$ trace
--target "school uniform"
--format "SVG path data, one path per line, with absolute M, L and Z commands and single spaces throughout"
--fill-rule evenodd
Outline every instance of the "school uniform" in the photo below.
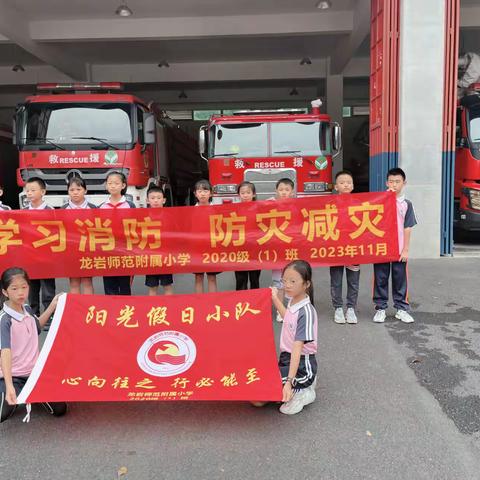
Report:
M 109 276 L 107 277 L 103 277 L 104 291 L 105 295 L 131 295 L 131 276 Z M 103 203 L 97 208 L 104 209 L 121 209 L 136 208 L 134 203 L 126 199 L 123 195 L 119 203 L 113 205 L 109 200 Z
M 347 284 L 347 293 L 346 300 L 347 308 L 355 308 L 357 303 L 359 289 L 360 271 L 360 265 L 349 265 L 347 266 L 336 266 L 330 267 L 330 280 L 332 304 L 335 309 L 343 307 L 343 300 L 342 296 L 343 284 L 343 274 L 345 269 Z
M 250 280 L 250 289 L 256 289 L 260 288 L 259 282 L 261 270 L 252 270 L 248 271 L 235 271 L 236 285 L 236 291 L 243 290 L 248 290 L 248 283 Z
M 44 309 L 46 309 L 54 298 L 56 290 L 56 282 L 54 278 L 50 279 L 36 279 L 30 281 L 29 304 L 36 316 L 40 315 L 40 297 Z M 43 202 L 40 206 L 35 208 L 30 205 L 26 210 L 52 210 L 54 209 L 45 202 Z
M 374 290 L 373 299 L 376 310 L 386 310 L 388 306 L 389 286 L 390 272 L 392 276 L 392 294 L 394 306 L 397 310 L 403 310 L 408 312 L 410 308 L 408 301 L 408 291 L 407 262 L 396 261 L 389 263 L 380 263 L 374 264 Z M 397 208 L 397 218 L 399 253 L 399 257 L 404 247 L 404 229 L 414 227 L 417 223 L 415 212 L 412 203 L 403 195 L 396 198 Z
M 80 205 L 75 204 L 70 200 L 60 208 L 65 209 L 70 209 L 74 210 L 81 209 L 95 209 L 98 207 L 97 206 L 91 203 L 86 200 Z
M 25 385 L 32 371 L 38 357 L 39 351 L 39 346 L 38 337 L 41 332 L 41 327 L 39 321 L 32 308 L 26 304 L 23 308 L 23 314 L 12 309 L 5 304 L 0 312 L 0 354 L 3 349 L 11 349 L 11 369 L 12 381 L 17 397 Z M 6 386 L 3 373 L 0 365 L 0 422 L 2 422 L 11 416 L 16 409 L 16 405 L 9 405 L 5 399 L 6 393 Z M 66 404 L 62 402 L 52 402 L 42 404 L 49 413 L 58 416 L 63 415 L 66 411 Z
M 300 341 L 304 342 L 301 354 L 299 366 L 292 386 L 294 389 L 299 390 L 309 387 L 314 383 L 317 372 L 317 363 L 315 355 L 317 351 L 317 342 L 318 322 L 317 313 L 308 296 L 306 298 L 293 305 L 289 302 L 284 316 L 280 340 L 280 357 L 278 363 L 283 383 L 287 381 L 290 366 L 291 354 L 295 341 Z

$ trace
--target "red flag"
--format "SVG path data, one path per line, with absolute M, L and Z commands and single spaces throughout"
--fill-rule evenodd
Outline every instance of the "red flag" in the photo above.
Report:
M 183 295 L 144 297 L 80 295 L 66 294 L 60 297 L 52 325 L 34 370 L 19 397 L 19 403 L 53 401 L 134 401 L 185 400 L 282 400 L 282 385 L 277 363 L 271 315 L 271 293 L 269 288 L 238 292 L 227 292 L 198 295 Z

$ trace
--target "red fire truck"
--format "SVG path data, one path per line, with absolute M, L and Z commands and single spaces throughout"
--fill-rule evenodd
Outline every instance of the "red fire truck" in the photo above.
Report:
M 275 184 L 281 178 L 289 178 L 294 181 L 297 197 L 329 193 L 332 189 L 332 158 L 338 154 L 341 148 L 341 132 L 338 124 L 332 123 L 329 116 L 320 113 L 320 100 L 312 101 L 312 112 L 307 114 L 304 110 L 284 110 L 266 111 L 256 110 L 235 112 L 231 115 L 213 115 L 206 126 L 201 127 L 199 138 L 200 154 L 208 161 L 209 177 L 214 190 L 213 203 L 225 203 L 237 201 L 237 185 L 243 181 L 251 181 L 256 185 L 258 199 L 265 199 L 275 195 Z
M 196 141 L 180 130 L 162 111 L 130 94 L 122 93 L 123 85 L 115 82 L 102 83 L 38 84 L 37 94 L 27 98 L 25 102 L 17 107 L 14 122 L 14 139 L 19 151 L 18 185 L 23 187 L 28 178 L 41 177 L 47 185 L 46 203 L 58 208 L 67 201 L 67 181 L 72 176 L 81 176 L 87 184 L 89 200 L 98 205 L 106 199 L 105 186 L 106 175 L 113 170 L 123 172 L 127 178 L 127 198 L 139 206 L 146 206 L 146 192 L 151 183 L 164 186 L 172 203 L 183 203 L 193 183 L 204 175 L 206 164 L 199 156 Z M 20 205 L 25 206 L 27 201 L 24 191 L 20 195 Z
M 470 86 L 466 94 L 458 101 L 457 116 L 457 125 L 454 191 L 455 207 L 454 226 L 463 231 L 480 231 L 480 83 L 475 83 Z

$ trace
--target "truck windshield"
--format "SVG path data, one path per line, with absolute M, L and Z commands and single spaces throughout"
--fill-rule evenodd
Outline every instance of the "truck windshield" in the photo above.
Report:
M 269 122 L 262 123 L 216 124 L 211 128 L 209 142 L 209 157 L 235 156 L 242 157 L 258 157 L 308 155 L 331 155 L 330 134 L 330 125 L 325 122 Z M 269 145 L 269 143 L 269 128 L 271 141 Z
M 322 122 L 280 122 L 271 124 L 271 138 L 272 146 L 271 148 L 273 156 L 305 155 L 327 155 L 331 154 L 329 130 L 329 124 Z
M 469 130 L 470 140 L 473 142 L 480 142 L 480 106 L 476 107 L 473 107 L 468 110 L 469 120 Z
M 247 157 L 263 157 L 268 156 L 268 146 L 267 123 L 239 123 L 237 124 L 220 124 L 214 125 L 211 131 L 209 144 L 211 148 L 210 157 L 232 156 Z
M 88 136 L 100 138 L 110 144 L 123 146 L 132 142 L 131 111 L 133 107 L 129 104 L 97 103 L 31 103 L 26 106 L 22 119 L 21 129 L 22 145 L 35 145 L 47 143 L 59 145 L 66 145 L 99 144 Z

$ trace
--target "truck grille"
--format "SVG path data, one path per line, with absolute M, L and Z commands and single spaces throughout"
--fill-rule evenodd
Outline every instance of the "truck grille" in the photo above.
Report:
M 128 178 L 129 169 L 95 168 L 96 169 L 80 168 L 31 169 L 21 169 L 21 178 L 25 181 L 33 177 L 38 177 L 44 180 L 47 187 L 47 191 L 52 192 L 66 192 L 69 177 L 73 175 L 83 178 L 87 186 L 89 193 L 98 192 L 104 193 L 107 173 L 113 170 L 121 172 Z
M 275 188 L 277 181 L 283 178 L 290 178 L 294 183 L 296 192 L 297 183 L 296 180 L 296 173 L 295 169 L 270 169 L 266 170 L 246 169 L 244 176 L 244 180 L 254 183 L 258 200 L 264 200 L 275 196 Z

